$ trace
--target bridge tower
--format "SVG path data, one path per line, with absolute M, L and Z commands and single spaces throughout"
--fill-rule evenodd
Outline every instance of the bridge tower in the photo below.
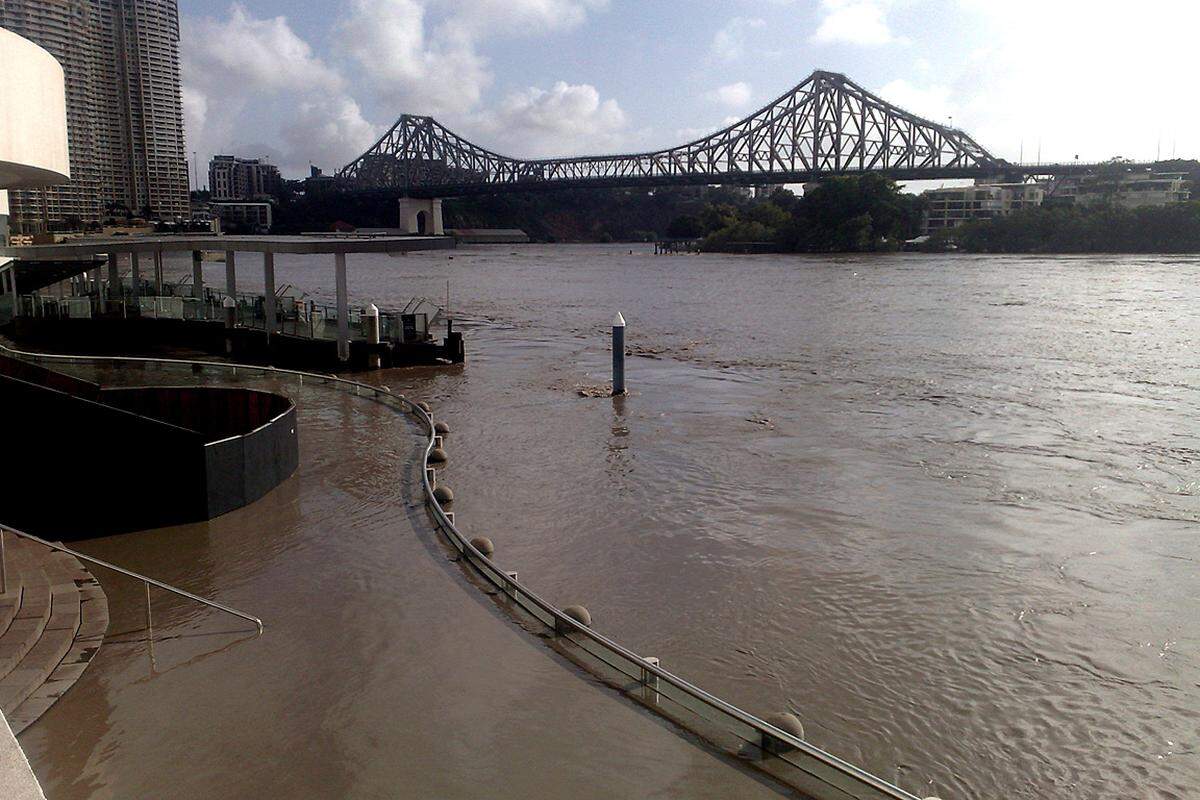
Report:
M 399 227 L 403 232 L 411 234 L 423 233 L 427 235 L 444 235 L 442 207 L 442 202 L 440 198 L 425 199 L 406 197 L 400 197 L 399 202 Z M 420 218 L 423 213 L 424 219 Z

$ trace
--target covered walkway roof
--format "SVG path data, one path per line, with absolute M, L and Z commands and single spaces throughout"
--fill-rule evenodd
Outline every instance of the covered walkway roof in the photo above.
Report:
M 0 256 L 32 260 L 76 258 L 88 258 L 96 254 L 121 253 L 144 253 L 186 251 L 220 251 L 307 254 L 395 253 L 425 250 L 452 249 L 456 243 L 454 237 L 424 236 L 337 236 L 333 235 L 255 236 L 199 234 L 193 235 L 170 235 L 86 238 L 53 244 L 11 247 L 0 247 Z

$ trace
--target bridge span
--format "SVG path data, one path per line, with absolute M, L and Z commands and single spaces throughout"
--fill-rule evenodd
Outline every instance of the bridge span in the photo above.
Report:
M 903 180 L 930 178 L 967 178 L 1000 173 L 1008 163 L 991 155 L 963 131 L 913 115 L 885 101 L 837 72 L 816 71 L 800 84 L 751 115 L 704 138 L 669 149 L 631 154 L 526 160 L 504 156 L 467 141 L 428 116 L 403 115 L 367 152 L 336 173 L 348 190 L 394 190 L 410 197 L 434 198 L 475 194 L 560 188 L 735 184 L 800 183 L 832 175 L 872 172 Z
M 1014 164 L 992 155 L 964 131 L 913 115 L 873 94 L 840 73 L 817 70 L 797 86 L 745 118 L 710 135 L 673 148 L 643 153 L 544 159 L 520 159 L 501 155 L 464 139 L 429 116 L 403 115 L 372 147 L 336 174 L 340 190 L 388 193 L 401 197 L 401 225 L 416 232 L 420 215 L 435 229 L 440 229 L 441 197 L 577 188 L 670 186 L 722 184 L 745 185 L 796 184 L 834 176 L 874 173 L 898 180 L 977 178 L 1016 180 L 1032 175 L 1061 175 L 1081 172 L 1096 166 L 1080 164 Z

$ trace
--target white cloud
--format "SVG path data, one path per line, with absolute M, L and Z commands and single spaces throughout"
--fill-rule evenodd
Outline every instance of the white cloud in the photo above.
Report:
M 922 88 L 914 85 L 903 79 L 895 79 L 881 88 L 878 93 L 884 99 L 908 111 L 937 123 L 946 124 L 955 113 L 955 105 L 951 99 L 951 92 L 948 87 L 935 85 Z
M 352 0 L 347 14 L 335 28 L 337 40 L 342 52 L 355 62 L 366 78 L 367 85 L 382 104 L 392 109 L 397 117 L 401 112 L 461 115 L 477 107 L 495 78 L 489 62 L 480 52 L 480 43 L 492 38 L 540 36 L 575 28 L 584 22 L 590 12 L 606 9 L 609 0 Z
M 289 146 L 289 158 L 293 163 L 308 162 L 324 165 L 329 172 L 347 163 L 378 138 L 382 131 L 364 118 L 358 105 L 352 98 L 341 96 L 313 97 L 301 103 L 293 120 L 283 132 L 283 139 Z
M 348 14 L 337 27 L 337 39 L 344 53 L 356 61 L 370 89 L 386 105 L 395 109 L 396 116 L 403 112 L 427 114 L 462 113 L 474 107 L 492 81 L 492 74 L 485 59 L 475 50 L 475 43 L 466 30 L 453 31 L 449 26 L 431 38 L 426 33 L 426 6 L 417 0 L 353 0 Z M 454 89 L 446 90 L 451 80 Z
M 369 120 L 353 93 L 366 90 L 388 123 L 403 112 L 439 115 L 450 126 L 474 123 L 526 151 L 565 152 L 581 146 L 602 148 L 620 140 L 627 123 L 615 99 L 602 100 L 594 86 L 557 83 L 549 90 L 532 89 L 509 96 L 495 109 L 484 108 L 484 94 L 493 81 L 492 69 L 481 52 L 481 43 L 490 38 L 544 35 L 576 28 L 593 12 L 605 9 L 609 0 L 350 0 L 329 36 L 338 60 L 323 61 L 283 16 L 259 17 L 238 2 L 224 16 L 183 19 L 183 95 L 189 144 L 203 163 L 215 152 L 272 153 L 286 174 L 302 173 L 311 160 L 332 172 L 370 146 L 383 128 Z
M 456 0 L 444 4 L 452 8 L 444 24 L 475 40 L 500 36 L 535 35 L 572 29 L 582 24 L 590 11 L 601 11 L 607 8 L 609 0 Z M 430 8 L 441 5 L 431 1 Z
M 732 109 L 740 109 L 746 107 L 751 101 L 753 94 L 752 87 L 744 81 L 740 81 L 719 87 L 708 93 L 708 98 L 713 101 Z
M 1165 31 L 1194 31 L 1200 26 L 1200 4 L 1165 0 L 1142 0 L 1132 14 L 1123 5 L 1065 0 L 1049 3 L 1038 0 L 1012 0 L 1001 5 L 980 0 L 960 0 L 960 7 L 970 14 L 963 23 L 988 32 L 985 45 L 964 65 L 950 87 L 961 100 L 954 122 L 995 154 L 1016 160 L 1024 143 L 1024 159 L 1035 161 L 1041 140 L 1042 160 L 1101 160 L 1118 154 L 1137 159 L 1153 159 L 1162 133 L 1162 157 L 1169 157 L 1173 145 L 1181 155 L 1200 155 L 1200 106 L 1182 99 L 1181 90 L 1195 72 L 1195 55 L 1186 47 L 1171 46 L 1163 37 Z M 1044 47 L 1045 41 L 1073 41 L 1078 47 Z M 1027 26 L 1029 19 L 1037 19 L 1039 36 L 1031 40 Z M 1130 65 L 1153 64 L 1152 77 Z
M 524 157 L 547 157 L 588 152 L 601 153 L 612 151 L 624 142 L 627 123 L 626 116 L 615 99 L 602 100 L 597 89 L 589 84 L 572 85 L 559 80 L 550 90 L 533 87 L 509 95 L 497 109 L 481 114 L 475 123 L 478 128 L 491 137 L 496 146 L 507 154 Z
M 742 58 L 745 53 L 749 34 L 753 31 L 765 28 L 766 24 L 765 20 L 758 18 L 734 17 L 727 22 L 714 36 L 711 48 L 714 55 L 720 59 L 727 61 L 734 61 Z
M 311 46 L 292 29 L 286 17 L 259 18 L 236 2 L 224 18 L 185 18 L 181 21 L 182 95 L 189 149 L 198 155 L 199 182 L 203 185 L 207 158 L 216 153 L 261 153 L 263 141 L 296 145 L 305 139 L 299 132 L 311 129 L 315 120 L 304 111 L 318 99 L 329 107 L 340 108 L 356 105 L 346 93 L 346 81 L 335 67 L 316 56 Z M 293 175 L 303 169 L 310 155 L 293 148 L 274 152 L 282 170 Z M 352 145 L 338 147 L 302 148 L 325 160 L 326 169 L 341 165 L 340 159 L 350 160 Z M 348 131 L 362 132 L 360 127 L 342 125 Z
M 848 43 L 860 45 L 879 45 L 895 41 L 887 20 L 887 11 L 890 4 L 889 0 L 822 0 L 824 16 L 818 29 L 812 38 L 815 43 Z
M 208 18 L 190 20 L 182 39 L 185 75 L 194 89 L 208 88 L 220 92 L 246 82 L 262 90 L 297 89 L 337 90 L 343 82 L 337 72 L 315 56 L 309 44 L 294 33 L 285 17 L 255 18 L 239 3 L 234 3 L 225 21 Z M 217 86 L 212 80 L 233 81 Z

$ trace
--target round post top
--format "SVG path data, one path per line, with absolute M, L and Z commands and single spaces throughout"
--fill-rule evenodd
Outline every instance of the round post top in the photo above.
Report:
M 236 307 L 236 301 L 232 297 L 226 296 L 222 301 L 222 308 L 232 308 Z
M 624 318 L 620 312 L 617 312 L 613 319 L 612 324 L 613 327 L 626 327 L 626 322 Z
M 364 311 L 364 315 L 368 317 L 378 317 L 380 314 L 379 308 L 373 303 L 368 305 Z

